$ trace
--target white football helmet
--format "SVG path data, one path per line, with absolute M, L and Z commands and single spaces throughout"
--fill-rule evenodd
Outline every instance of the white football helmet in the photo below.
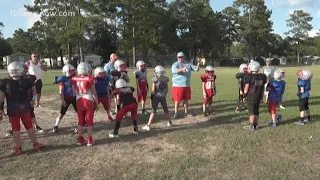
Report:
M 8 72 L 10 77 L 18 77 L 23 75 L 24 73 L 24 67 L 20 62 L 16 61 L 15 61 L 11 63 L 7 66 L 7 70 Z
M 155 72 L 154 70 L 155 76 L 159 77 L 164 75 L 165 73 L 165 68 L 163 66 L 159 65 L 155 67 Z
M 121 67 L 119 66 L 124 65 L 125 65 L 124 61 L 120 60 L 116 60 L 118 61 L 115 61 L 114 66 L 117 71 L 122 71 Z
M 77 73 L 80 75 L 91 75 L 92 69 L 92 68 L 88 62 L 81 62 L 77 67 Z
M 240 65 L 239 70 L 239 71 L 243 73 L 246 71 L 243 69 L 248 69 L 248 65 L 245 63 L 244 63 Z
M 312 79 L 313 75 L 313 73 L 309 70 L 302 70 L 302 75 L 301 79 L 303 80 L 307 80 Z
M 260 63 L 256 61 L 251 61 L 248 66 L 249 71 L 252 72 L 259 72 L 260 68 Z
M 213 66 L 209 66 L 211 65 L 207 66 L 206 65 L 205 71 L 209 71 L 213 72 L 214 70 Z
M 115 84 L 115 87 L 118 88 L 122 88 L 127 86 L 127 82 L 123 79 L 118 79 Z
M 64 65 L 64 67 L 62 69 L 63 74 L 68 77 L 69 77 L 74 74 L 70 74 L 70 71 L 74 71 L 73 73 L 75 74 L 75 70 L 77 69 L 73 68 L 75 67 L 70 64 L 68 64 Z
M 279 81 L 281 80 L 283 76 L 281 71 L 279 71 L 278 69 L 274 71 L 273 76 L 274 80 Z
M 103 69 L 105 68 L 99 67 L 98 67 L 94 70 L 94 74 L 95 76 L 99 76 L 99 74 L 102 75 L 99 73 L 105 73 L 107 72 Z
M 145 65 L 145 62 L 141 60 L 139 60 L 136 64 L 137 69 L 140 70 L 141 70 L 140 67 L 140 66 Z

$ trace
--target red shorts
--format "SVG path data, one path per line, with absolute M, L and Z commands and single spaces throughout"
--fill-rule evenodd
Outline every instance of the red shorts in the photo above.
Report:
M 106 111 L 109 111 L 110 106 L 109 105 L 109 98 L 103 97 L 99 97 L 98 100 L 99 103 L 101 103 Z
M 209 97 L 204 98 L 204 103 L 205 105 L 210 104 L 212 104 L 213 100 L 213 96 Z
M 268 112 L 271 114 L 276 114 L 277 111 L 276 110 L 278 103 L 279 102 L 273 101 L 269 101 L 268 104 Z
M 136 96 L 138 97 L 136 98 L 138 102 L 138 103 L 142 101 L 141 100 L 145 102 L 146 100 L 147 95 L 147 91 L 145 90 L 146 91 L 141 91 L 141 94 Z
M 77 107 L 78 121 L 78 125 L 81 126 L 87 125 L 87 127 L 92 127 L 93 125 L 93 121 L 94 113 L 96 105 L 95 102 L 82 98 L 81 98 L 77 100 Z
M 137 113 L 138 105 L 137 103 L 133 103 L 131 104 L 123 106 L 119 111 L 118 111 L 115 119 L 117 120 L 115 121 L 121 121 L 126 114 L 127 112 L 131 112 L 131 116 L 132 120 L 137 120 Z
M 191 98 L 191 91 L 190 87 L 172 87 L 172 97 L 173 101 L 178 102 L 180 102 L 184 100 L 190 100 Z
M 12 127 L 12 131 L 19 131 L 21 130 L 20 123 L 20 118 L 22 122 L 23 123 L 26 130 L 32 129 L 33 128 L 32 119 L 30 113 L 30 112 L 25 113 L 23 112 L 19 112 L 14 116 L 10 116 L 9 119 L 10 122 Z

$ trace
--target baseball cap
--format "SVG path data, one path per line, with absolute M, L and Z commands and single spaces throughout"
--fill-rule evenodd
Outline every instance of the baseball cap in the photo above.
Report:
M 177 55 L 177 57 L 184 57 L 184 53 L 183 52 L 179 52 Z

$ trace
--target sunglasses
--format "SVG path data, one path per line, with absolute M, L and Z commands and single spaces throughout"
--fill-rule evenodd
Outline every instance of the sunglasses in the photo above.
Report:
M 184 58 L 182 57 L 177 57 L 180 58 Z

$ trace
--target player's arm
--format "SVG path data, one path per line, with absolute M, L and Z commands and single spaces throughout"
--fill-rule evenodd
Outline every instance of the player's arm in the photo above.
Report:
M 44 71 L 47 72 L 47 67 L 43 64 L 44 63 L 40 61 L 39 64 L 40 68 Z
M 188 68 L 185 66 L 181 68 L 178 68 L 178 64 L 174 64 L 171 69 L 172 69 L 172 73 L 175 74 L 183 72 Z
M 305 91 L 304 87 L 302 85 L 300 88 L 300 93 L 304 93 Z
M 206 98 L 206 89 L 205 91 L 206 82 L 202 82 L 202 87 L 203 97 Z
M 192 64 L 191 63 L 191 67 L 192 71 L 198 72 L 200 68 L 200 64 L 199 62 L 196 66 Z
M 65 102 L 64 97 L 64 87 L 63 83 L 59 83 L 59 93 L 61 102 L 64 106 L 65 103 L 63 102 Z
M 139 76 L 138 73 L 137 75 L 135 71 L 136 83 L 137 90 L 137 94 L 138 96 L 140 92 L 139 81 Z
M 96 90 L 94 82 L 91 86 L 91 91 L 95 101 L 96 105 L 99 105 L 98 104 L 98 96 Z M 98 106 L 95 107 L 97 108 Z
M 1 89 L 0 92 L 0 122 L 3 118 L 4 112 L 4 106 L 5 94 Z

